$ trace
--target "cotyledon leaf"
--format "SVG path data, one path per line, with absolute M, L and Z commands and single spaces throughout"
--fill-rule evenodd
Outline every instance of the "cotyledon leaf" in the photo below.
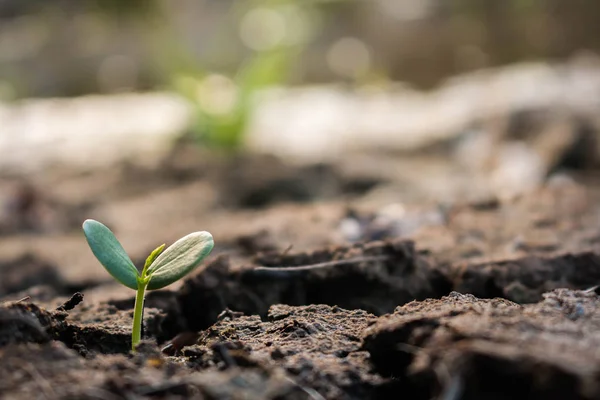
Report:
M 202 231 L 192 233 L 178 240 L 174 243 L 158 256 L 148 269 L 148 274 L 151 278 L 147 288 L 151 290 L 162 288 L 178 280 L 195 269 L 199 264 L 211 251 L 214 245 L 213 236 L 208 232 Z
M 136 268 L 120 243 L 110 229 L 101 223 L 91 219 L 87 219 L 83 224 L 83 230 L 87 241 L 94 255 L 110 274 L 117 280 L 124 285 L 132 289 L 137 290 L 137 278 L 139 274 Z

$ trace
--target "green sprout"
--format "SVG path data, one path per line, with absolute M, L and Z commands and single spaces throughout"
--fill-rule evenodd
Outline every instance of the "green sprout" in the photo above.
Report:
M 94 255 L 114 279 L 137 292 L 135 301 L 132 334 L 132 350 L 134 350 L 141 339 L 141 332 L 145 291 L 159 289 L 177 281 L 194 270 L 199 264 L 211 251 L 214 245 L 213 238 L 209 232 L 203 231 L 191 233 L 178 240 L 165 250 L 165 243 L 158 247 L 147 257 L 141 275 L 111 230 L 101 223 L 88 218 L 83 224 L 83 230 L 87 241 Z

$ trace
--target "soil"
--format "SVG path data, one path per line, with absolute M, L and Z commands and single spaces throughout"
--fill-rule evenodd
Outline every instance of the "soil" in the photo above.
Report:
M 511 199 L 482 198 L 478 201 L 433 202 L 415 185 L 398 192 L 377 190 L 396 185 L 389 172 L 356 173 L 337 165 L 291 166 L 271 157 L 253 156 L 222 157 L 184 148 L 153 170 L 126 165 L 103 171 L 74 172 L 56 169 L 41 177 L 5 177 L 0 180 L 5 205 L 0 214 L 0 390 L 1 399 L 394 399 L 600 399 L 600 252 L 600 190 L 570 181 L 556 181 Z M 210 230 L 217 244 L 210 258 L 185 280 L 147 295 L 142 343 L 134 354 L 129 350 L 134 293 L 111 279 L 92 256 L 79 229 L 84 218 L 98 218 L 113 229 L 138 266 L 157 244 L 168 243 L 193 230 Z M 410 191 L 410 201 L 398 194 Z

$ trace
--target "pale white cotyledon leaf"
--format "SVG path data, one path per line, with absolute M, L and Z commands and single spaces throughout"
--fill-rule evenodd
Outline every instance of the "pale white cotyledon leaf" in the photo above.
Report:
M 162 288 L 178 280 L 195 269 L 200 263 L 213 249 L 214 243 L 212 235 L 209 232 L 203 231 L 192 233 L 178 240 L 157 257 L 148 269 L 148 274 L 151 278 L 147 288 L 151 290 Z
M 138 271 L 120 243 L 110 229 L 101 223 L 91 219 L 87 219 L 83 224 L 83 230 L 87 241 L 94 255 L 109 273 L 111 275 L 122 284 L 132 289 L 137 290 L 137 283 Z

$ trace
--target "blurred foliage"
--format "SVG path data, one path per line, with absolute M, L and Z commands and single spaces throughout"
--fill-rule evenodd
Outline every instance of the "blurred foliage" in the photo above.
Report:
M 600 51 L 600 39 L 596 32 L 600 14 L 600 3 L 587 0 L 458 0 L 450 2 L 439 0 L 206 0 L 174 2 L 167 0 L 83 0 L 77 1 L 1 0 L 0 8 L 0 97 L 5 98 L 60 96 L 74 96 L 92 92 L 108 93 L 123 90 L 153 90 L 181 75 L 201 77 L 213 70 L 234 78 L 240 66 L 265 50 L 249 49 L 241 40 L 239 32 L 249 11 L 262 8 L 286 8 L 308 14 L 315 39 L 301 44 L 303 57 L 292 63 L 295 83 L 329 82 L 333 80 L 351 80 L 355 77 L 339 75 L 341 63 L 330 63 L 331 50 L 342 39 L 357 39 L 368 51 L 368 68 L 393 80 L 405 81 L 422 88 L 431 88 L 450 75 L 527 59 L 558 59 L 568 57 L 578 50 Z M 346 50 L 356 44 L 346 41 L 339 49 Z M 298 51 L 289 53 L 293 59 Z M 115 76 L 116 85 L 109 82 Z
M 195 119 L 192 129 L 195 136 L 203 143 L 230 150 L 236 150 L 242 145 L 243 135 L 253 108 L 253 97 L 258 90 L 284 82 L 287 74 L 289 64 L 293 61 L 292 51 L 282 51 L 258 52 L 246 60 L 232 78 L 200 72 L 192 76 L 178 76 L 174 78 L 173 87 L 193 104 Z M 229 92 L 225 96 L 231 96 L 224 107 L 219 109 L 210 106 L 210 96 L 218 97 L 223 95 L 223 91 Z M 230 88 L 222 88 L 218 81 L 216 87 L 211 87 L 210 81 L 218 80 Z
M 190 59 L 189 53 L 181 49 L 170 60 L 172 75 L 171 87 L 186 97 L 193 105 L 195 115 L 192 134 L 202 143 L 233 151 L 238 150 L 243 143 L 243 135 L 253 111 L 255 95 L 262 89 L 284 84 L 303 49 L 308 43 L 308 38 L 313 37 L 315 32 L 310 32 L 306 39 L 290 43 L 283 40 L 260 48 L 250 49 L 242 63 L 229 74 L 221 71 L 217 73 L 205 69 L 200 63 Z M 230 26 L 244 26 L 244 21 L 253 11 L 272 12 L 281 17 L 283 22 L 287 24 L 283 10 L 300 13 L 316 12 L 310 2 L 300 5 L 294 0 L 256 0 L 235 4 L 226 16 L 224 23 L 234 21 Z M 214 41 L 219 42 L 220 38 L 216 37 Z M 318 29 L 315 24 L 312 29 Z
M 565 59 L 582 49 L 598 52 L 600 48 L 597 23 L 600 19 L 600 3 L 587 0 L 370 0 L 198 0 L 176 2 L 168 0 L 82 0 L 76 1 L 0 0 L 0 101 L 29 97 L 74 96 L 90 93 L 176 89 L 192 102 L 196 111 L 195 134 L 202 140 L 233 149 L 241 143 L 240 133 L 247 126 L 253 107 L 253 94 L 270 85 L 335 82 L 370 83 L 374 79 L 406 82 L 422 89 L 432 88 L 446 77 L 484 68 L 530 59 Z M 273 40 L 283 30 L 295 40 Z M 211 86 L 226 92 L 207 95 Z M 248 34 L 257 34 L 256 40 L 247 40 Z M 220 105 L 210 104 L 212 95 Z

